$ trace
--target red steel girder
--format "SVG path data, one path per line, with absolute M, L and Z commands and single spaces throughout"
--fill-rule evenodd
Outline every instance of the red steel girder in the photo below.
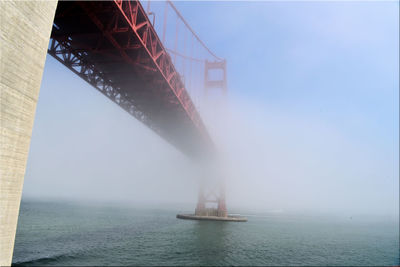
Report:
M 171 58 L 162 44 L 139 1 L 102 1 L 96 2 L 76 1 L 74 2 L 59 2 L 56 13 L 51 39 L 51 45 L 48 52 L 71 70 L 152 129 L 183 152 L 192 155 L 197 155 L 213 149 L 212 141 L 173 64 Z
M 142 6 L 139 1 L 130 1 L 116 0 L 114 1 L 125 18 L 128 21 L 131 28 L 136 34 L 152 59 L 153 61 L 169 84 L 171 89 L 175 94 L 191 119 L 199 129 L 201 131 L 205 133 L 206 131 L 198 113 L 195 108 L 174 66 L 170 57 L 166 51 L 148 18 Z M 179 95 L 178 92 L 182 92 Z

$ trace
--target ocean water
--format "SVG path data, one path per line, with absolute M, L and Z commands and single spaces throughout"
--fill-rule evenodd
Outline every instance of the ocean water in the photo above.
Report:
M 372 265 L 376 266 L 389 265 L 399 265 L 399 221 L 315 216 L 303 216 L 280 213 L 253 214 L 246 223 L 178 220 L 175 216 L 177 211 L 172 208 L 133 208 L 128 206 L 106 205 L 85 205 L 57 202 L 32 202 L 22 201 L 13 258 L 13 265 L 35 266 L 108 265 L 195 265 L 251 266 L 262 265 L 352 265 Z

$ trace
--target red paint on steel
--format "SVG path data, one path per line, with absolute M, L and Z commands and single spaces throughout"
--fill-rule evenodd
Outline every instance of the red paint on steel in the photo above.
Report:
M 205 69 L 204 76 L 205 74 L 204 82 L 205 94 L 207 94 L 209 90 L 213 88 L 217 88 L 223 91 L 224 94 L 228 93 L 227 92 L 227 76 L 226 61 L 224 60 L 222 61 L 217 61 L 213 62 L 205 61 Z M 209 72 L 214 70 L 218 70 L 222 71 L 222 76 L 220 79 L 216 80 L 210 79 Z
M 109 98 L 181 150 L 190 155 L 198 155 L 207 150 L 213 150 L 213 144 L 204 125 L 175 68 L 170 57 L 155 31 L 147 15 L 139 1 L 126 1 L 117 0 L 96 2 L 86 1 L 59 1 L 57 9 L 51 39 L 51 46 L 47 52 Z

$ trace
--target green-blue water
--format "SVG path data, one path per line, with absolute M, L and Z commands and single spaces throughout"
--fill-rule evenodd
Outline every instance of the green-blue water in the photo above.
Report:
M 353 218 L 338 218 L 299 216 L 284 214 L 262 214 L 248 217 L 248 222 L 242 223 L 179 220 L 175 218 L 176 209 L 151 209 L 110 206 L 78 205 L 69 203 L 27 202 L 23 201 L 21 207 L 13 260 L 15 265 L 135 265 L 294 265 L 399 265 L 399 226 L 397 221 L 379 220 L 368 220 Z

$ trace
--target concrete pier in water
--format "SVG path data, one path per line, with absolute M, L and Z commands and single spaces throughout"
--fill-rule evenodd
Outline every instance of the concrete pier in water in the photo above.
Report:
M 178 214 L 176 217 L 179 219 L 196 220 L 200 220 L 217 221 L 221 221 L 240 222 L 246 222 L 247 220 L 247 218 L 246 217 L 234 216 L 229 216 L 229 215 L 225 217 L 213 216 L 203 216 L 192 214 Z

